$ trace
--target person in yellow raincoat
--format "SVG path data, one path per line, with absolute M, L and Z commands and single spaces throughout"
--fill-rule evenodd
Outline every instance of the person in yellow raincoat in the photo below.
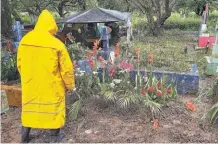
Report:
M 60 128 L 64 126 L 65 122 L 65 92 L 74 88 L 75 86 L 73 65 L 66 48 L 64 44 L 59 40 L 53 36 L 57 32 L 58 28 L 54 19 L 51 13 L 47 10 L 43 10 L 39 17 L 34 29 L 22 38 L 18 48 L 17 61 L 17 66 L 21 77 L 22 91 L 22 113 L 21 117 L 22 123 L 22 133 L 21 142 L 29 142 L 29 133 L 31 128 L 47 129 L 51 129 L 51 138 L 56 142 L 61 137 L 60 133 Z

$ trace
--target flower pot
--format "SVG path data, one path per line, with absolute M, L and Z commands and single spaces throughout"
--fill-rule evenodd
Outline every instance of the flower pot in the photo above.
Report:
M 4 91 L 5 90 L 7 97 L 8 101 L 8 105 L 11 106 L 15 106 L 20 107 L 22 104 L 21 100 L 22 96 L 21 88 L 17 86 L 9 85 L 1 85 L 1 87 Z

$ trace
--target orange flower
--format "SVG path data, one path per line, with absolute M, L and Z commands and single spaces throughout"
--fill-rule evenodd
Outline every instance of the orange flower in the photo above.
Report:
M 99 56 L 98 60 L 101 62 L 105 61 L 103 60 L 105 59 L 101 56 Z
M 159 124 L 158 120 L 157 119 L 153 121 L 153 125 L 154 129 L 157 129 Z
M 160 80 L 157 84 L 158 91 L 159 90 L 161 90 L 161 84 Z
M 195 111 L 195 105 L 190 103 L 189 101 L 186 101 L 186 105 L 191 111 Z
M 140 53 L 140 48 L 137 48 L 136 51 L 136 55 L 139 55 Z
M 116 46 L 115 53 L 115 57 L 118 57 L 120 52 L 119 47 L 119 42 Z
M 148 58 L 149 64 L 152 64 L 153 62 L 153 56 L 151 52 L 148 53 Z
M 93 60 L 89 60 L 90 66 L 93 70 L 94 67 L 94 63 Z

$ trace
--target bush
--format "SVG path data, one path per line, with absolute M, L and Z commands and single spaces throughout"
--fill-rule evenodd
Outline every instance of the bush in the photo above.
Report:
M 18 80 L 19 78 L 19 73 L 17 69 L 17 60 L 16 56 L 17 58 L 16 54 L 12 54 L 5 52 L 7 53 L 2 53 L 1 58 L 1 81 L 5 81 L 5 82 L 9 81 Z
M 177 14 L 173 14 L 165 23 L 165 29 L 178 29 L 183 30 L 194 31 L 198 31 L 201 21 L 200 16 L 199 18 L 195 17 L 192 17 L 182 18 Z

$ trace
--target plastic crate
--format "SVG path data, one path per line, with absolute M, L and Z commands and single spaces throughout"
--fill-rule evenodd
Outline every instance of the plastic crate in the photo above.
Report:
M 1 87 L 4 91 L 5 90 L 7 97 L 8 101 L 8 105 L 12 106 L 16 106 L 18 107 L 22 106 L 22 95 L 21 88 L 17 86 L 5 85 L 1 85 Z

